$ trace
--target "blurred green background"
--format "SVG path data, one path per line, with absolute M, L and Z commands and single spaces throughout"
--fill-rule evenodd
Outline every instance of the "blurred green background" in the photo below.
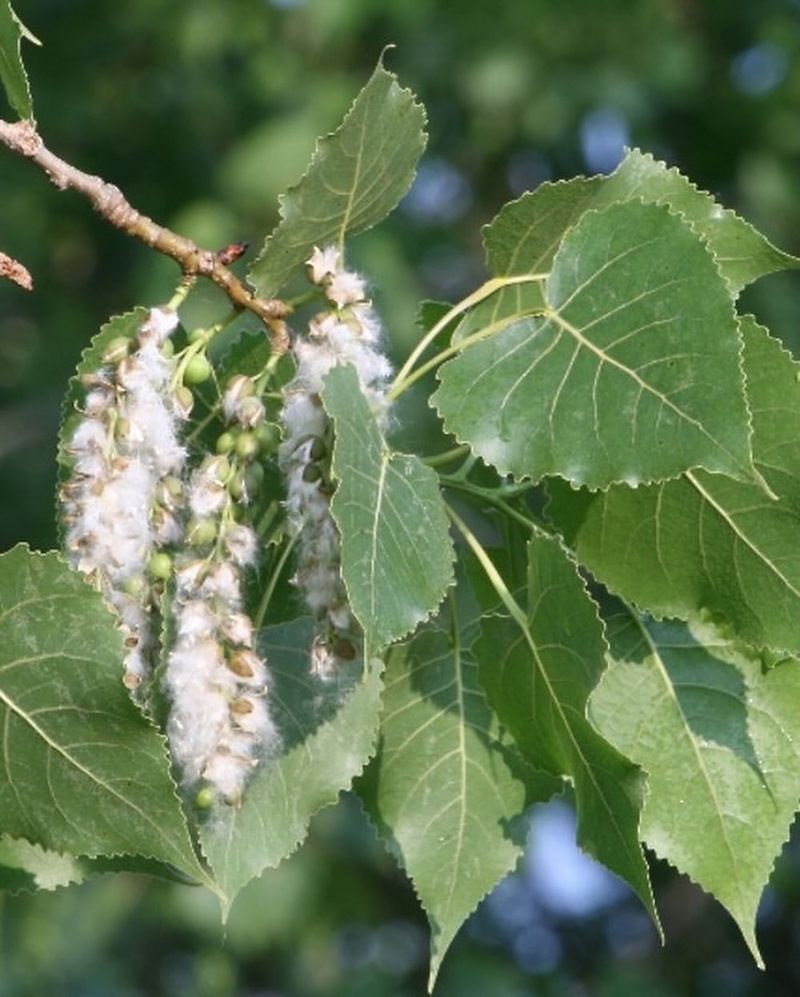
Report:
M 453 0 L 171 0 L 17 0 L 18 13 L 45 45 L 25 48 L 40 128 L 50 147 L 73 163 L 119 184 L 139 209 L 213 249 L 243 239 L 257 248 L 276 219 L 277 195 L 303 171 L 317 135 L 335 126 L 388 42 L 397 44 L 386 63 L 427 105 L 432 137 L 415 186 L 389 222 L 353 242 L 353 257 L 367 272 L 398 357 L 415 337 L 414 316 L 420 298 L 457 299 L 483 277 L 479 230 L 505 201 L 545 180 L 614 169 L 625 145 L 638 145 L 669 161 L 751 220 L 783 248 L 800 253 L 800 1 L 618 0 L 614 2 L 517 0 L 471 5 Z M 212 898 L 196 890 L 125 877 L 103 878 L 54 894 L 0 898 L 0 997 L 168 995 L 172 997 L 266 997 L 270 995 L 417 995 L 425 989 L 427 929 L 410 888 L 376 844 L 355 802 L 349 800 L 316 818 L 309 841 L 290 862 L 247 889 L 223 937 Z M 558 804 L 536 817 L 526 866 L 490 897 L 463 931 L 443 969 L 440 994 L 649 996 L 800 994 L 800 852 L 790 845 L 765 896 L 759 924 L 768 971 L 756 971 L 730 921 L 698 890 L 656 862 L 653 869 L 668 942 L 664 949 L 631 897 L 573 851 L 569 811 Z M 166 299 L 177 277 L 174 266 L 102 224 L 75 194 L 57 192 L 30 166 L 0 149 L 0 248 L 24 261 L 35 277 L 34 294 L 0 285 L 0 530 L 3 548 L 23 539 L 38 547 L 53 547 L 54 450 L 61 395 L 82 348 L 109 314 Z M 767 278 L 745 293 L 744 304 L 800 354 L 800 280 L 786 275 Z M 212 311 L 220 302 L 206 289 L 195 307 Z

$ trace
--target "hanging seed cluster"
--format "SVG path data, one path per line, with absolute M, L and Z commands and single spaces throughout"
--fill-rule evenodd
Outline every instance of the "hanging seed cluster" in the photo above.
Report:
M 283 413 L 284 439 L 278 456 L 287 481 L 287 512 L 298 535 L 297 569 L 293 579 L 319 626 L 312 650 L 312 669 L 322 678 L 334 674 L 337 659 L 353 657 L 358 636 L 340 573 L 340 537 L 329 508 L 332 489 L 329 471 L 332 428 L 320 400 L 324 377 L 337 363 L 350 363 L 357 371 L 363 392 L 381 421 L 386 413 L 386 387 L 392 368 L 378 347 L 381 334 L 380 322 L 366 294 L 364 278 L 344 268 L 339 250 L 334 246 L 315 250 L 307 265 L 310 282 L 321 287 L 330 307 L 311 318 L 306 338 L 296 344 L 297 374 L 287 389 Z

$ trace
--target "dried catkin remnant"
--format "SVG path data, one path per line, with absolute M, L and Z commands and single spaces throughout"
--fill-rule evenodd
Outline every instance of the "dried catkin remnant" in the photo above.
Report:
M 149 673 L 153 647 L 152 614 L 156 591 L 147 568 L 158 548 L 179 542 L 182 536 L 181 518 L 182 492 L 180 477 L 187 455 L 180 439 L 181 412 L 170 387 L 176 364 L 161 348 L 179 323 L 175 311 L 154 307 L 131 340 L 121 337 L 107 344 L 101 369 L 82 378 L 87 389 L 82 417 L 66 447 L 73 464 L 72 477 L 61 488 L 60 496 L 66 528 L 65 543 L 70 564 L 95 582 L 118 613 L 127 648 L 124 681 L 134 690 Z
M 258 541 L 252 528 L 233 521 L 233 500 L 226 485 L 234 471 L 226 457 L 207 456 L 190 477 L 187 499 L 191 512 L 204 516 L 205 531 L 196 530 L 196 553 L 186 554 L 176 563 L 176 589 L 173 609 L 176 635 L 175 643 L 167 658 L 166 685 L 172 703 L 168 726 L 169 743 L 187 789 L 204 782 L 199 791 L 204 800 L 209 789 L 231 805 L 240 803 L 247 779 L 262 757 L 275 749 L 279 738 L 267 706 L 269 681 L 266 662 L 253 649 L 254 627 L 242 604 L 242 572 L 255 561 Z M 187 540 L 192 543 L 191 523 Z
M 380 423 L 384 423 L 387 415 L 386 389 L 392 367 L 379 348 L 381 329 L 379 320 L 366 294 L 366 283 L 360 275 L 344 269 L 339 250 L 333 246 L 315 250 L 307 262 L 309 279 L 323 289 L 331 307 L 310 320 L 307 337 L 294 344 L 298 372 L 288 387 L 283 411 L 284 441 L 279 450 L 279 461 L 287 482 L 286 507 L 291 524 L 298 534 L 296 571 L 293 580 L 318 623 L 318 632 L 312 647 L 311 669 L 325 679 L 333 674 L 338 659 L 352 656 L 357 628 L 351 614 L 340 572 L 340 537 L 330 511 L 330 448 L 331 426 L 319 400 L 325 376 L 338 363 L 349 363 L 356 369 L 363 392 Z

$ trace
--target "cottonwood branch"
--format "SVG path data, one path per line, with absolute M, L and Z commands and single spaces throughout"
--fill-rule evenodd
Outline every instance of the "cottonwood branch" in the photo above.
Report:
M 58 189 L 74 189 L 86 197 L 101 216 L 114 226 L 175 260 L 187 277 L 202 276 L 211 280 L 225 291 L 235 307 L 251 311 L 267 325 L 273 349 L 284 353 L 289 347 L 288 331 L 282 319 L 290 310 L 285 303 L 276 299 L 263 299 L 254 294 L 221 260 L 220 254 L 200 248 L 192 241 L 163 227 L 139 212 L 129 203 L 119 188 L 98 177 L 83 172 L 49 151 L 31 121 L 8 122 L 0 120 L 0 141 L 12 151 L 29 159 L 41 168 Z

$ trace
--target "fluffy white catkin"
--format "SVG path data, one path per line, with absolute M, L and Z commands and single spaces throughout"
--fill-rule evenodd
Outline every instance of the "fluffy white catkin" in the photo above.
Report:
M 340 362 L 351 364 L 357 371 L 362 389 L 380 422 L 386 419 L 386 387 L 392 368 L 379 348 L 381 324 L 366 294 L 364 278 L 344 268 L 339 250 L 334 245 L 322 249 L 316 248 L 308 262 L 309 279 L 322 288 L 331 306 L 311 319 L 307 337 L 295 343 L 297 366 L 296 376 L 288 387 L 283 412 L 284 439 L 278 457 L 287 482 L 286 506 L 290 521 L 298 536 L 297 568 L 293 580 L 318 623 L 318 634 L 312 650 L 312 670 L 325 679 L 333 674 L 338 656 L 352 652 L 353 622 L 340 572 L 340 538 L 330 511 L 328 483 L 320 466 L 328 456 L 329 424 L 319 398 L 325 375 Z
M 160 349 L 178 324 L 176 312 L 154 307 L 132 341 L 114 340 L 108 347 L 100 370 L 83 378 L 88 388 L 81 418 L 66 448 L 73 461 L 73 476 L 60 490 L 66 528 L 66 547 L 70 563 L 93 580 L 117 610 L 126 641 L 125 683 L 135 689 L 150 669 L 152 589 L 146 570 L 157 547 L 177 542 L 183 534 L 177 514 L 181 488 L 176 476 L 180 474 L 187 456 L 179 437 L 180 413 L 170 391 L 175 362 Z

